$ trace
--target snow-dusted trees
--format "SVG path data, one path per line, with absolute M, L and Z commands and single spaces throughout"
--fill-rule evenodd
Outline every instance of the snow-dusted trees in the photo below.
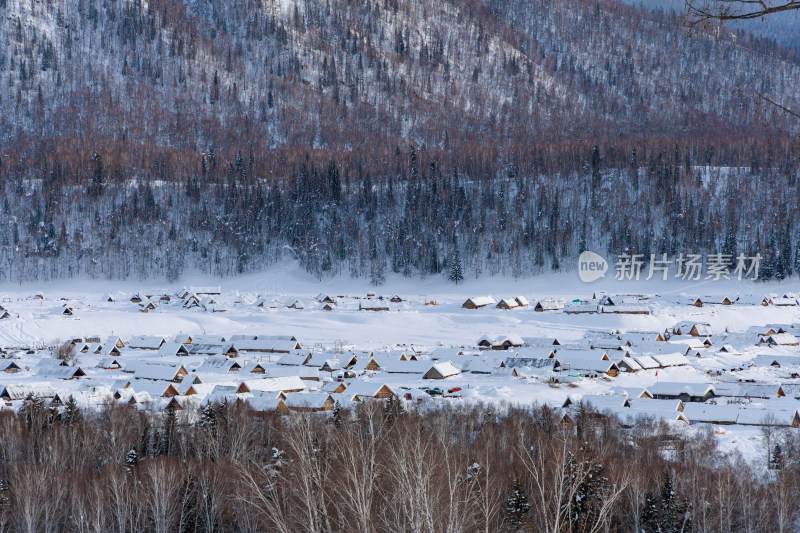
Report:
M 44 428 L 29 427 L 24 414 L 0 413 L 4 444 L 0 451 L 4 474 L 0 486 L 0 524 L 14 531 L 262 531 L 318 530 L 372 532 L 395 531 L 534 531 L 572 532 L 634 530 L 650 533 L 688 530 L 689 525 L 705 531 L 790 531 L 798 518 L 796 500 L 800 470 L 800 455 L 792 434 L 782 435 L 783 463 L 779 471 L 752 470 L 745 461 L 724 457 L 713 449 L 713 437 L 688 440 L 660 425 L 644 423 L 631 433 L 597 417 L 586 417 L 581 440 L 570 425 L 559 423 L 550 410 L 537 408 L 496 411 L 489 407 L 398 410 L 373 401 L 338 413 L 340 423 L 327 413 L 258 414 L 229 406 L 214 406 L 203 415 L 204 423 L 177 423 L 173 450 L 154 448 L 143 454 L 153 433 L 162 432 L 164 413 L 147 413 L 126 406 L 101 415 L 90 413 L 71 424 L 54 417 Z M 214 459 L 208 456 L 210 432 L 215 425 L 240 443 L 220 446 Z M 623 496 L 633 488 L 643 493 L 642 499 Z M 678 448 L 683 457 L 668 458 Z
M 780 199 L 800 194 L 797 162 L 790 144 L 757 143 L 757 150 L 771 150 L 772 162 L 755 172 L 748 166 L 754 144 L 743 144 L 725 156 L 724 167 L 703 167 L 696 160 L 704 146 L 653 142 L 636 146 L 636 168 L 630 167 L 630 147 L 586 145 L 582 151 L 546 152 L 535 146 L 513 152 L 514 169 L 494 152 L 485 155 L 492 161 L 462 165 L 457 156 L 421 146 L 414 155 L 438 162 L 418 168 L 401 152 L 391 173 L 372 167 L 368 159 L 345 159 L 339 162 L 304 160 L 281 167 L 290 179 L 271 180 L 253 177 L 227 179 L 227 172 L 163 181 L 118 183 L 108 177 L 101 196 L 91 195 L 85 177 L 95 175 L 90 153 L 76 162 L 67 157 L 46 156 L 41 164 L 23 163 L 32 180 L 16 180 L 9 171 L 0 179 L 0 202 L 7 220 L 16 222 L 0 227 L 0 282 L 19 282 L 89 276 L 97 278 L 179 278 L 184 272 L 196 270 L 214 275 L 234 275 L 262 269 L 288 257 L 320 279 L 344 273 L 380 284 L 391 274 L 406 276 L 439 275 L 454 282 L 473 276 L 498 275 L 528 276 L 550 269 L 571 270 L 581 250 L 591 249 L 609 256 L 622 253 L 660 254 L 715 253 L 762 255 L 759 277 L 789 278 L 800 271 L 800 211 L 795 204 Z M 590 206 L 593 159 L 601 176 L 593 210 Z M 238 150 L 229 156 L 214 155 L 219 168 L 236 167 Z M 104 173 L 118 175 L 123 167 L 103 156 Z M 69 165 L 76 178 L 57 174 L 59 165 Z M 241 166 L 249 168 L 249 158 L 242 156 Z M 183 170 L 169 166 L 169 174 Z
M 651 493 L 646 497 L 644 510 L 642 514 L 642 527 L 647 531 L 656 531 L 666 533 L 680 533 L 691 529 L 691 517 L 687 511 L 687 506 L 676 494 L 672 477 L 669 471 L 664 471 L 661 476 L 661 484 L 658 490 Z
M 509 497 L 506 501 L 506 507 L 507 523 L 511 532 L 516 532 L 521 530 L 526 516 L 531 509 L 531 505 L 520 482 L 518 475 L 514 475 L 514 480 Z

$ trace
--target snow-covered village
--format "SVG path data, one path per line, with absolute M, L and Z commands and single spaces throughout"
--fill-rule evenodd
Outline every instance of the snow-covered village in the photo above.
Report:
M 754 453 L 761 448 L 758 427 L 797 428 L 800 424 L 800 310 L 797 292 L 743 294 L 707 285 L 715 293 L 617 294 L 575 284 L 571 291 L 586 289 L 583 297 L 516 295 L 501 298 L 483 294 L 460 298 L 451 290 L 441 296 L 369 292 L 345 294 L 290 295 L 224 290 L 219 286 L 191 286 L 120 291 L 76 297 L 72 293 L 40 292 L 3 297 L 0 324 L 2 409 L 16 411 L 35 398 L 61 413 L 70 405 L 96 411 L 118 402 L 160 412 L 176 411 L 191 419 L 206 406 L 220 402 L 240 403 L 257 412 L 324 411 L 354 407 L 358 402 L 395 396 L 407 404 L 545 404 L 557 411 L 560 423 L 574 424 L 577 410 L 585 407 L 614 416 L 628 428 L 640 418 L 663 420 L 678 433 L 691 432 L 696 424 L 710 425 L 724 442 L 741 441 Z
M 331 494 L 286 502 L 304 475 L 304 461 L 313 461 L 315 442 L 327 442 L 328 476 L 344 476 L 347 456 L 360 462 L 349 489 L 376 475 L 400 475 L 397 463 L 399 448 L 416 455 L 417 466 L 444 459 L 443 474 L 478 476 L 466 486 L 454 485 L 448 490 L 469 500 L 471 491 L 494 491 L 475 515 L 466 502 L 450 510 L 466 529 L 524 519 L 529 505 L 522 485 L 497 483 L 484 468 L 503 468 L 489 456 L 517 441 L 501 445 L 506 423 L 534 424 L 542 450 L 519 456 L 527 471 L 546 476 L 541 459 L 560 472 L 579 459 L 583 474 L 625 472 L 600 463 L 627 447 L 636 453 L 692 470 L 712 454 L 715 469 L 729 469 L 725 499 L 755 479 L 782 472 L 800 432 L 800 300 L 791 283 L 682 282 L 673 280 L 639 285 L 634 281 L 583 283 L 574 275 L 552 275 L 531 283 L 508 280 L 474 280 L 448 287 L 437 281 L 388 283 L 385 291 L 345 280 L 324 285 L 328 292 L 310 293 L 319 283 L 290 264 L 268 276 L 226 280 L 224 284 L 142 287 L 134 283 L 90 282 L 44 284 L 47 290 L 7 287 L 0 302 L 0 421 L 20 418 L 31 427 L 52 427 L 54 439 L 98 416 L 109 434 L 95 437 L 104 457 L 109 446 L 120 454 L 122 479 L 104 468 L 103 483 L 116 483 L 136 474 L 147 487 L 172 471 L 148 458 L 214 453 L 253 454 L 250 431 L 274 431 L 261 472 L 245 474 L 239 459 L 229 458 L 237 490 L 264 498 L 257 510 L 241 503 L 215 519 L 238 519 L 249 514 L 254 530 L 310 520 L 279 511 L 279 506 L 321 505 Z M 603 478 L 601 487 L 579 486 L 608 496 L 621 513 L 631 512 L 640 525 L 659 523 L 645 505 L 645 498 L 675 506 L 673 525 L 688 519 L 691 499 L 666 499 L 624 473 L 618 486 Z M 482 438 L 461 452 L 472 462 L 459 466 L 456 447 L 451 458 L 439 456 L 456 427 L 477 416 Z M 206 489 L 179 485 L 163 497 L 170 511 L 160 518 L 171 526 L 187 508 L 181 499 L 218 485 L 208 479 Z M 368 440 L 337 442 L 360 423 L 377 424 Z M 611 509 L 597 508 L 590 517 L 606 526 L 619 519 Z M 285 475 L 282 497 L 259 484 Z M 557 448 L 576 436 L 593 452 Z M 148 528 L 151 520 L 124 515 L 119 523 Z M 681 474 L 658 474 L 655 485 L 681 483 Z M 562 498 L 577 488 L 549 486 Z M 715 519 L 726 509 L 724 501 L 716 501 Z M 428 424 L 441 424 L 452 429 L 440 434 Z M 266 417 L 242 426 L 242 416 Z M 229 500 L 219 492 L 214 500 L 218 506 Z M 502 296 L 487 294 L 490 287 L 503 291 Z M 217 424 L 224 424 L 225 434 L 217 436 Z M 498 435 L 484 435 L 483 425 Z M 113 421 L 126 421 L 127 431 Z M 381 500 L 369 495 L 370 506 Z

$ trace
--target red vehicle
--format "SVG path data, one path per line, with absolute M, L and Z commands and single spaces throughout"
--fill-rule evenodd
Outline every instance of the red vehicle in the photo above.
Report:
M 452 393 L 461 391 L 463 389 L 460 387 L 456 387 L 451 389 L 450 390 L 449 388 L 448 393 Z

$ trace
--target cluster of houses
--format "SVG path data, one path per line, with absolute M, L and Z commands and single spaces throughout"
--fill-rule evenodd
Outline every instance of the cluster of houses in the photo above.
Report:
M 589 298 L 579 298 L 566 302 L 562 300 L 551 298 L 546 298 L 539 300 L 532 306 L 534 311 L 543 312 L 551 311 L 572 314 L 630 314 L 649 315 L 651 311 L 648 302 L 651 298 L 640 294 L 626 294 L 616 295 L 601 291 L 597 291 Z M 760 301 L 743 298 L 739 295 L 707 296 L 692 297 L 684 301 L 686 304 L 696 307 L 719 305 L 726 306 L 737 304 L 786 307 L 791 306 L 798 306 L 798 295 L 790 293 L 785 293 L 781 296 L 775 295 L 765 295 Z M 501 309 L 512 309 L 529 306 L 528 300 L 522 296 L 502 299 L 498 301 L 491 296 L 470 297 L 462 304 L 462 308 L 469 309 L 477 309 L 489 307 L 495 307 Z
M 268 310 L 286 309 L 299 310 L 307 309 L 327 311 L 350 310 L 379 312 L 401 310 L 413 304 L 399 295 L 387 296 L 369 293 L 364 296 L 320 294 L 313 298 L 282 300 L 275 297 L 258 296 L 254 300 L 243 298 L 239 293 L 223 294 L 220 286 L 202 287 L 191 286 L 175 291 L 167 289 L 148 289 L 125 295 L 109 293 L 104 298 L 105 303 L 128 302 L 135 305 L 137 310 L 146 313 L 162 310 L 191 309 L 217 313 L 226 312 L 242 305 Z M 523 295 L 506 297 L 498 300 L 491 296 L 476 296 L 468 298 L 461 304 L 462 308 L 470 310 L 493 308 L 504 310 L 531 309 L 536 312 L 556 312 L 573 315 L 590 314 L 650 315 L 653 297 L 640 294 L 610 294 L 604 291 L 596 291 L 589 297 L 566 301 L 556 298 L 543 298 L 531 301 Z M 766 295 L 759 299 L 737 295 L 700 296 L 683 299 L 681 303 L 696 307 L 742 305 L 753 305 L 787 307 L 799 305 L 798 295 L 790 293 Z M 76 306 L 65 300 L 57 310 L 65 317 L 77 317 Z M 0 320 L 12 317 L 14 313 L 0 305 Z M 435 299 L 425 299 L 424 305 L 439 305 Z M 44 293 L 37 293 L 35 298 L 45 300 Z
M 574 420 L 578 410 L 588 407 L 599 413 L 612 412 L 626 425 L 644 416 L 684 423 L 797 426 L 800 400 L 800 325 L 774 324 L 752 327 L 742 333 L 714 332 L 709 323 L 680 322 L 662 331 L 588 331 L 578 340 L 512 335 L 484 335 L 469 345 L 453 347 L 394 346 L 373 351 L 340 346 L 307 346 L 291 335 L 176 335 L 71 339 L 56 351 L 4 352 L 0 364 L 0 407 L 17 410 L 30 396 L 40 397 L 57 408 L 72 400 L 85 408 L 99 408 L 111 402 L 125 402 L 142 408 L 186 410 L 221 401 L 246 403 L 255 411 L 327 410 L 363 401 L 397 396 L 407 401 L 448 401 L 435 398 L 480 398 L 480 388 L 512 383 L 522 391 L 539 387 L 562 392 L 557 403 L 565 421 Z M 604 394 L 576 394 L 588 380 L 600 385 Z M 628 387 L 623 377 L 641 375 L 647 387 Z M 767 376 L 771 383 L 756 380 Z
M 694 370 L 693 381 L 658 381 L 645 388 L 610 387 L 606 394 L 572 395 L 562 405 L 566 419 L 573 420 L 577 410 L 588 407 L 600 413 L 612 413 L 625 423 L 632 423 L 642 416 L 672 420 L 691 424 L 698 423 L 800 427 L 800 372 L 800 324 L 772 324 L 750 327 L 745 332 L 714 335 L 711 326 L 705 323 L 681 322 L 661 332 L 633 332 L 622 334 L 593 334 L 584 338 L 584 347 L 588 341 L 595 365 L 595 375 L 617 376 L 621 373 L 679 366 Z M 587 352 L 577 352 L 578 360 L 567 376 L 590 371 L 584 362 Z M 564 353 L 562 345 L 554 349 L 553 358 L 568 361 L 574 356 Z M 659 350 L 658 346 L 670 346 L 669 350 Z M 670 352 L 679 346 L 681 351 Z
M 532 307 L 536 312 L 559 311 L 570 314 L 591 314 L 600 313 L 623 314 L 650 314 L 649 298 L 640 294 L 614 295 L 599 290 L 589 298 L 566 301 L 550 298 L 539 299 L 532 305 L 526 297 L 520 295 L 497 300 L 491 296 L 478 296 L 469 298 L 461 304 L 463 309 L 478 309 L 486 307 L 493 307 L 506 310 Z M 178 299 L 184 308 L 198 308 L 216 312 L 227 311 L 227 306 L 218 301 L 221 294 L 220 287 L 185 287 L 173 295 L 167 290 L 160 289 L 141 291 L 131 296 L 129 301 L 138 305 L 141 312 L 147 312 Z M 333 296 L 322 292 L 315 299 L 316 308 L 326 311 L 336 310 L 340 302 L 347 300 L 357 300 L 359 310 L 372 311 L 390 311 L 391 305 L 407 301 L 396 294 L 390 297 L 368 294 L 365 298 L 341 295 Z M 732 305 L 738 303 L 757 303 L 743 301 L 739 295 L 717 296 L 701 296 L 689 298 L 688 304 L 697 308 L 712 305 Z M 798 306 L 798 295 L 788 293 L 781 295 L 765 295 L 760 302 L 760 306 Z M 285 303 L 259 296 L 254 304 L 260 308 L 276 308 L 304 309 L 308 305 L 297 299 Z M 116 296 L 109 294 L 106 301 L 116 301 Z
M 650 309 L 642 295 L 624 295 L 620 296 L 603 293 L 595 293 L 591 299 L 578 299 L 568 302 L 556 299 L 547 298 L 536 301 L 533 310 L 537 312 L 557 311 L 571 314 L 588 313 L 643 314 L 650 314 Z M 478 309 L 488 307 L 495 307 L 499 309 L 512 309 L 526 307 L 530 307 L 529 301 L 523 296 L 505 298 L 497 301 L 491 296 L 481 296 L 467 299 L 461 307 L 465 309 Z
M 31 396 L 41 398 L 57 408 L 71 398 L 84 408 L 99 408 L 111 402 L 124 402 L 145 408 L 181 410 L 219 401 L 244 402 L 256 411 L 307 410 L 331 410 L 337 402 L 344 406 L 371 398 L 385 398 L 396 395 L 408 400 L 428 400 L 431 396 L 418 387 L 396 387 L 380 380 L 381 375 L 409 376 L 409 380 L 443 380 L 460 374 L 461 370 L 451 362 L 421 354 L 413 349 L 391 350 L 381 352 L 311 348 L 305 348 L 294 336 L 272 335 L 234 335 L 229 337 L 205 335 L 179 335 L 169 338 L 162 336 L 138 336 L 123 341 L 120 337 L 72 339 L 57 351 L 66 357 L 57 358 L 43 352 L 5 353 L 0 364 L 0 397 L 4 408 L 17 409 Z
M 173 294 L 168 289 L 151 289 L 138 292 L 129 297 L 128 301 L 138 306 L 138 310 L 145 313 L 156 310 L 163 305 L 180 306 L 187 309 L 200 308 L 212 312 L 226 312 L 228 309 L 226 304 L 218 300 L 222 293 L 221 288 L 217 286 L 211 287 L 185 287 Z M 114 302 L 118 299 L 112 294 L 107 294 L 105 302 Z
M 689 424 L 702 423 L 725 425 L 800 427 L 800 414 L 798 410 L 798 400 L 787 396 L 784 387 L 796 393 L 797 385 L 747 383 L 690 383 L 665 381 L 644 389 L 613 387 L 610 394 L 595 394 L 568 397 L 562 405 L 562 418 L 573 422 L 581 409 L 589 408 L 600 415 L 609 414 L 616 416 L 624 426 L 632 426 L 643 417 L 668 420 Z
M 529 307 L 530 305 L 529 301 L 523 296 L 508 297 L 497 301 L 491 296 L 482 296 L 469 298 L 460 306 L 465 309 L 478 309 L 492 306 L 501 309 L 513 309 L 523 307 Z
M 353 307 L 357 304 L 357 309 L 365 311 L 388 311 L 392 310 L 392 304 L 401 304 L 407 300 L 396 294 L 390 297 L 369 293 L 365 297 L 340 295 L 336 296 L 325 293 L 320 293 L 314 300 L 312 308 L 324 311 L 334 311 L 342 307 L 348 308 Z M 277 309 L 284 307 L 291 309 L 305 309 L 308 304 L 298 299 L 292 300 L 292 302 L 287 304 L 282 304 L 276 299 L 270 299 L 263 297 L 258 297 L 254 306 L 261 308 Z M 341 306 L 345 301 L 347 305 Z
M 72 338 L 62 346 L 27 350 L 19 346 L 0 349 L 0 408 L 17 409 L 31 396 L 40 398 L 57 408 L 72 400 L 85 408 L 99 408 L 113 402 L 124 402 L 141 408 L 187 410 L 222 401 L 243 403 L 257 411 L 325 410 L 393 396 L 413 402 L 492 400 L 493 391 L 504 387 L 513 391 L 507 398 L 535 398 L 561 410 L 564 421 L 574 421 L 587 406 L 595 413 L 611 412 L 627 425 L 644 416 L 684 423 L 797 426 L 800 403 L 800 324 L 765 324 L 737 332 L 721 331 L 699 318 L 651 331 L 584 331 L 581 338 L 536 337 L 513 334 L 484 335 L 458 346 L 395 345 L 373 349 L 351 346 L 309 345 L 290 335 L 190 335 Z M 108 295 L 105 300 L 130 305 L 145 313 L 163 309 L 196 309 L 221 313 L 235 306 L 265 308 L 368 311 L 395 311 L 409 305 L 407 299 L 369 294 L 362 296 L 320 294 L 316 297 L 279 302 L 262 298 L 244 300 L 237 294 L 222 294 L 220 287 L 188 287 L 176 292 L 162 289 L 145 290 L 122 296 Z M 572 314 L 649 314 L 659 298 L 635 294 L 618 295 L 597 291 L 589 298 L 576 300 L 474 297 L 460 305 L 469 311 L 484 308 Z M 688 307 L 747 305 L 771 316 L 784 316 L 777 310 L 764 310 L 757 306 L 796 306 L 796 294 L 766 295 L 762 300 L 737 296 L 683 298 L 671 301 L 698 318 L 703 314 Z M 46 311 L 79 319 L 81 307 L 59 299 Z M 0 304 L 0 321 L 14 315 Z
M 227 312 L 232 307 L 246 303 L 238 293 L 224 296 L 220 286 L 210 287 L 185 287 L 175 292 L 165 289 L 147 289 L 126 295 L 107 293 L 102 301 L 106 303 L 128 302 L 135 305 L 137 310 L 143 313 L 169 309 L 197 309 L 209 312 Z M 391 311 L 407 300 L 399 295 L 387 296 L 368 294 L 364 297 L 340 295 L 334 296 L 322 293 L 312 300 L 294 299 L 287 301 L 259 296 L 251 304 L 260 309 L 278 309 L 282 308 L 300 310 L 309 308 L 332 312 L 340 308 L 351 308 L 366 311 Z M 70 317 L 76 315 L 75 306 L 66 300 L 59 309 L 60 314 Z M 12 317 L 8 310 L 0 305 L 0 320 Z M 36 299 L 45 300 L 44 293 L 37 293 Z M 425 305 L 436 305 L 432 300 Z

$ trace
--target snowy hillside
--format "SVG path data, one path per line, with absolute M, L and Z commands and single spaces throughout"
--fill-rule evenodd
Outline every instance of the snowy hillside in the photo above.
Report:
M 755 95 L 757 90 L 792 108 L 800 96 L 797 52 L 729 31 L 689 34 L 683 20 L 670 14 L 645 11 L 613 1 L 447 2 L 412 0 L 377 2 L 133 2 L 4 0 L 0 37 L 0 194 L 4 224 L 0 229 L 0 281 L 22 282 L 90 276 L 96 279 L 175 279 L 191 271 L 223 276 L 256 272 L 290 256 L 320 280 L 344 274 L 378 283 L 392 272 L 415 278 L 438 277 L 458 262 L 465 277 L 526 277 L 568 267 L 582 250 L 639 253 L 713 252 L 763 254 L 765 276 L 781 279 L 799 271 L 796 122 Z

